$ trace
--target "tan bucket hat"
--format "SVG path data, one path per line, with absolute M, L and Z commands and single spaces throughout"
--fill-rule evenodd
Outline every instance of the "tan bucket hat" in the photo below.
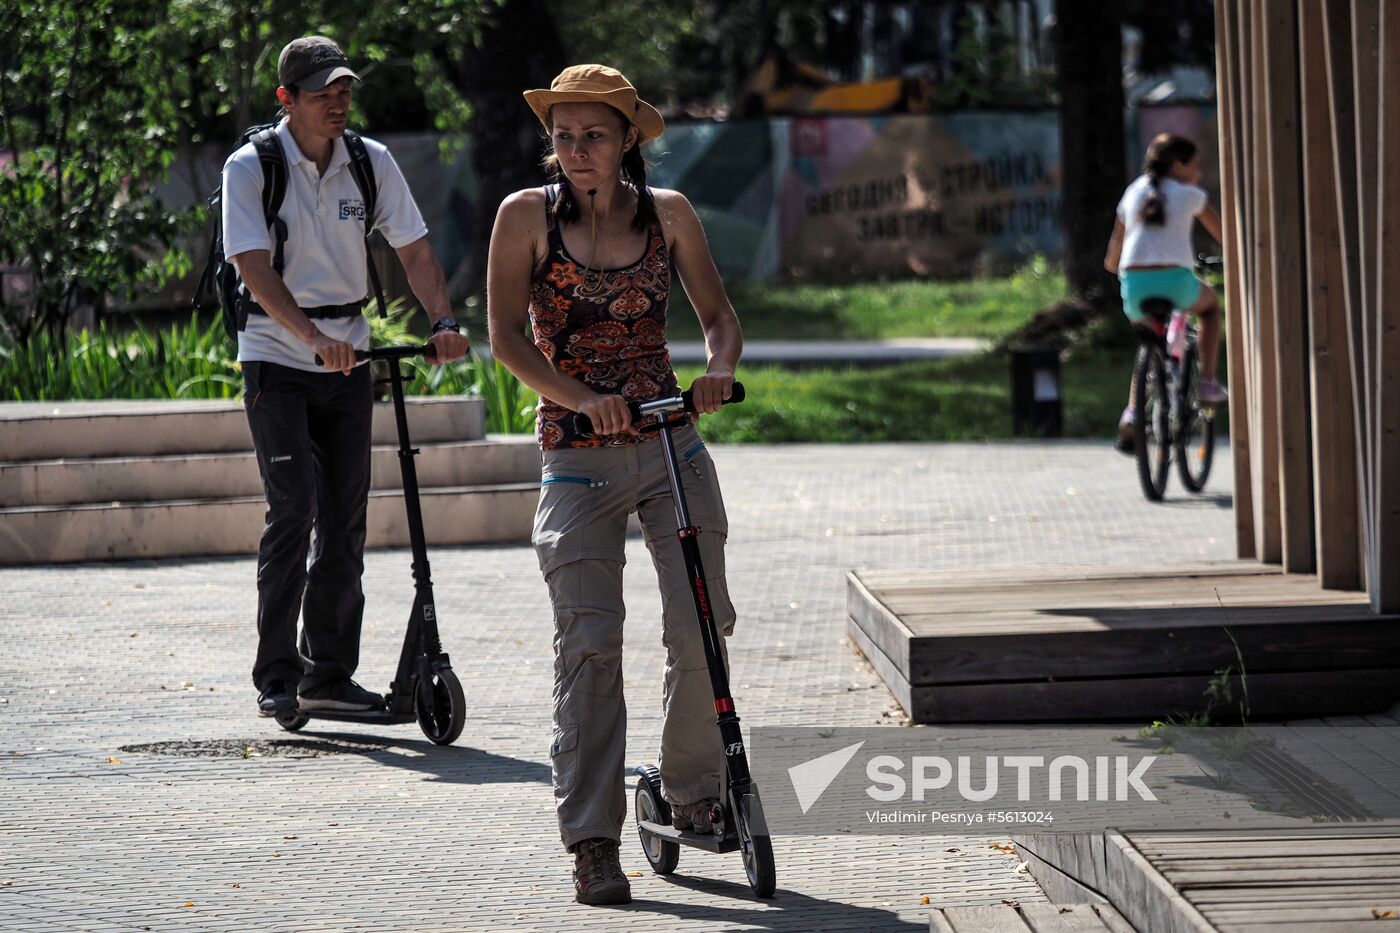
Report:
M 664 119 L 657 109 L 639 98 L 635 89 L 618 70 L 602 65 L 585 64 L 568 67 L 554 79 L 549 89 L 535 89 L 524 92 L 523 96 L 542 123 L 548 127 L 549 108 L 554 104 L 570 102 L 596 102 L 605 104 L 617 110 L 639 130 L 643 141 L 652 140 L 661 135 L 665 128 Z

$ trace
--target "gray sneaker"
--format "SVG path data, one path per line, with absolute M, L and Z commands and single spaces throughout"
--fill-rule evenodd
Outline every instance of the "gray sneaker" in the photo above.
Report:
M 298 706 L 303 710 L 354 711 L 365 711 L 383 708 L 386 702 L 382 695 L 369 691 L 348 679 L 333 680 L 308 690 L 299 690 Z
M 631 903 L 630 883 L 620 866 L 618 841 L 604 838 L 593 838 L 581 841 L 574 846 L 575 864 L 573 873 L 577 902 L 586 905 L 615 905 Z
M 714 822 L 719 806 L 718 798 L 706 798 L 694 803 L 679 805 L 672 805 L 672 826 L 680 830 L 688 830 L 702 834 L 714 832 Z

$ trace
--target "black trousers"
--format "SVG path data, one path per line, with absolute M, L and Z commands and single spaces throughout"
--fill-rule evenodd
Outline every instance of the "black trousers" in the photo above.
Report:
M 369 485 L 373 400 L 370 366 L 358 366 L 351 375 L 306 372 L 272 363 L 243 363 L 245 406 L 267 501 L 265 525 L 259 549 L 257 622 L 259 641 L 252 677 L 259 691 L 278 679 L 303 690 L 352 675 L 357 667 L 364 602 L 362 579 Z M 299 614 L 303 623 L 299 644 L 296 630 Z

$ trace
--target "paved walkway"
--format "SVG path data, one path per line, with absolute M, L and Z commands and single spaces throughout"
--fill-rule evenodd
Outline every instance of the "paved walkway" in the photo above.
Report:
M 1005 838 L 956 836 L 797 838 L 775 839 L 780 894 L 768 903 L 751 899 L 738 858 L 682 850 L 680 873 L 666 880 L 649 873 L 629 821 L 622 851 L 637 902 L 629 909 L 581 908 L 570 901 L 569 858 L 558 845 L 547 766 L 552 630 L 544 587 L 529 547 L 438 549 L 432 555 L 444 641 L 466 686 L 471 710 L 466 731 L 454 748 L 436 749 L 414 727 L 344 727 L 293 737 L 255 716 L 247 672 L 253 649 L 254 561 L 243 558 L 0 570 L 0 916 L 6 929 L 39 930 L 927 930 L 929 907 L 1043 898 L 1032 879 L 995 845 Z M 1174 486 L 1163 506 L 1144 503 L 1131 463 L 1096 441 L 1030 444 L 723 447 L 716 451 L 731 511 L 730 584 L 741 618 L 731 649 L 737 705 L 747 725 L 897 725 L 901 716 L 886 689 L 846 643 L 844 571 L 1232 557 L 1229 455 L 1219 458 L 1206 497 L 1187 497 Z M 648 759 L 657 745 L 660 669 L 659 607 L 644 546 L 629 542 L 627 680 L 632 758 Z M 411 596 L 408 553 L 394 549 L 369 555 L 362 682 L 380 687 L 390 678 Z

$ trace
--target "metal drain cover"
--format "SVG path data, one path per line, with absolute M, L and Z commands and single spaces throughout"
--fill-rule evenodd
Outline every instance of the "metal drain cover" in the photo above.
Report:
M 122 746 L 120 751 L 132 754 L 147 754 L 197 758 L 316 758 L 334 755 L 366 755 L 384 751 L 388 748 L 387 744 L 370 741 L 352 741 L 323 738 L 300 739 L 226 739 L 169 741 Z

